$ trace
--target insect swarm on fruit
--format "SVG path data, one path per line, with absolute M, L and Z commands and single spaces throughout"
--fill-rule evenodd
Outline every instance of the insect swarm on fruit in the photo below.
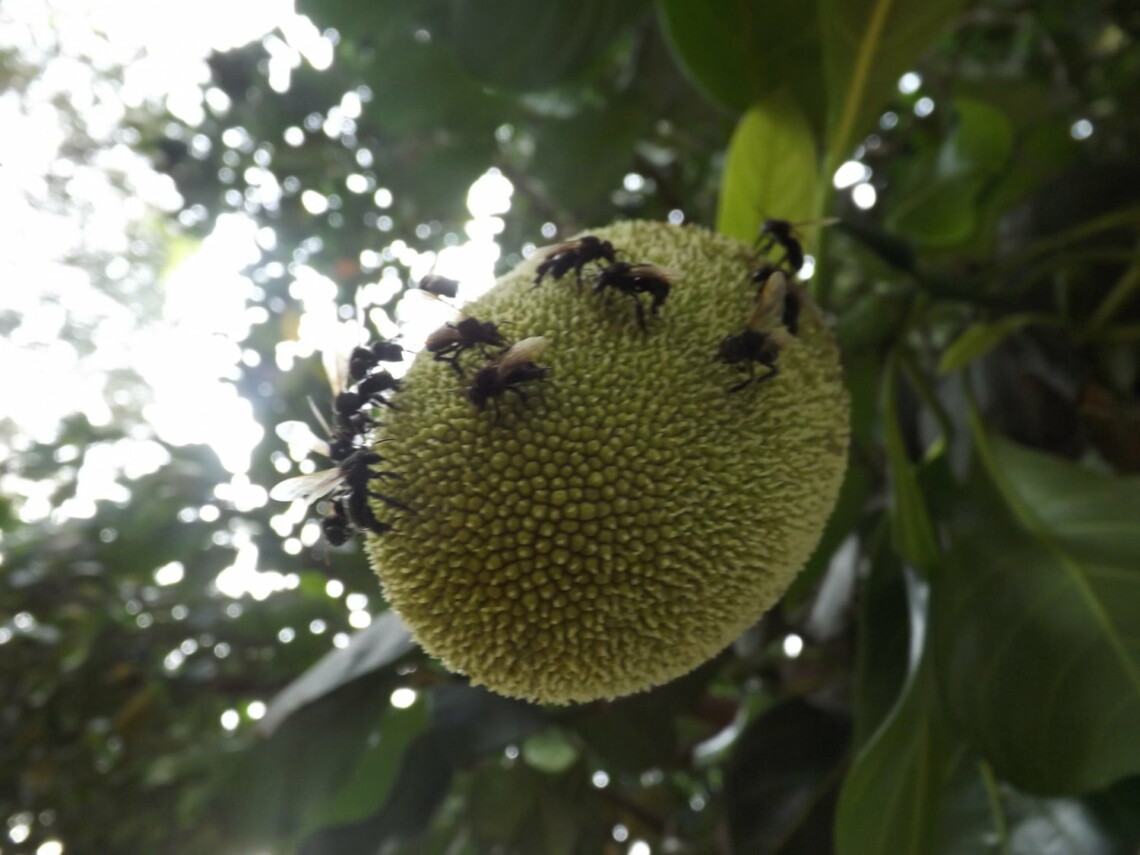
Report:
M 743 396 L 725 392 L 740 376 L 737 367 L 712 361 L 719 342 L 750 316 L 757 291 L 748 274 L 760 261 L 741 244 L 694 227 L 631 221 L 591 232 L 635 263 L 656 264 L 674 274 L 670 297 L 644 330 L 626 300 L 585 299 L 575 288 L 533 287 L 537 258 L 524 262 L 465 311 L 487 321 L 509 320 L 520 341 L 538 336 L 550 342 L 541 359 L 551 374 L 526 401 L 505 398 L 498 418 L 474 411 L 452 366 L 424 351 L 410 368 L 382 431 L 385 459 L 399 476 L 385 484 L 385 493 L 417 510 L 399 517 L 399 531 L 365 541 L 390 602 L 426 649 L 454 669 L 502 694 L 559 704 L 626 695 L 674 679 L 718 653 L 777 600 L 813 551 L 837 494 L 847 458 L 848 406 L 833 339 L 817 312 L 801 316 L 797 344 L 780 355 L 780 378 Z

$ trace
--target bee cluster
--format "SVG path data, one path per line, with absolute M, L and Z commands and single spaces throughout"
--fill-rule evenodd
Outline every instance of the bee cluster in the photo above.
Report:
M 366 346 L 354 348 L 348 360 L 347 372 L 352 386 L 337 390 L 333 405 L 333 423 L 331 427 L 317 414 L 329 436 L 328 442 L 317 440 L 311 444 L 335 464 L 333 468 L 288 479 L 276 485 L 270 493 L 271 498 L 284 501 L 301 500 L 309 504 L 328 495 L 331 507 L 321 523 L 324 538 L 333 546 L 342 545 L 359 530 L 368 530 L 381 535 L 392 530 L 392 526 L 376 516 L 369 500 L 374 497 L 393 509 L 410 510 L 403 503 L 373 488 L 373 482 L 399 477 L 395 472 L 374 468 L 383 464 L 385 458 L 374 449 L 376 428 L 381 426 L 374 414 L 379 407 L 393 407 L 389 394 L 400 389 L 401 383 L 379 363 L 402 361 L 404 350 L 398 343 L 378 339 Z
M 549 375 L 550 369 L 535 362 L 547 344 L 544 337 L 531 337 L 511 344 L 495 323 L 468 316 L 456 323 L 447 323 L 429 335 L 425 342 L 425 350 L 433 354 L 433 360 L 449 364 L 461 380 L 470 379 L 464 390 L 464 395 L 478 413 L 491 403 L 498 412 L 498 398 L 509 391 L 526 401 L 525 384 L 544 379 Z M 460 364 L 461 355 L 476 348 L 486 361 L 468 377 Z
M 328 435 L 328 442 L 313 438 L 312 447 L 330 458 L 335 467 L 278 483 L 269 494 L 276 500 L 312 502 L 329 496 L 331 508 L 320 523 L 326 540 L 333 546 L 342 545 L 360 530 L 384 535 L 394 527 L 375 515 L 372 499 L 396 510 L 410 511 L 407 505 L 373 487 L 375 483 L 400 477 L 397 473 L 383 468 L 386 459 L 379 451 L 377 411 L 394 407 L 391 397 L 402 385 L 381 363 L 401 362 L 405 350 L 394 341 L 378 340 L 352 350 L 343 383 L 334 379 L 333 425 L 317 415 Z M 748 377 L 728 389 L 733 393 L 778 375 L 778 357 L 797 333 L 800 310 L 807 298 L 800 293 L 794 278 L 805 262 L 804 251 L 792 224 L 782 220 L 764 220 L 757 246 L 766 255 L 778 246 L 783 252 L 776 262 L 767 261 L 749 275 L 757 287 L 755 305 L 743 330 L 722 339 L 714 360 L 748 370 Z M 531 336 L 512 343 L 496 323 L 468 316 L 445 324 L 427 336 L 424 347 L 434 361 L 448 364 L 463 385 L 463 394 L 477 414 L 491 405 L 498 416 L 500 399 L 509 392 L 526 402 L 528 385 L 548 378 L 551 368 L 537 363 L 548 342 L 543 336 Z M 615 291 L 632 299 L 639 328 L 647 328 L 647 311 L 641 295 L 649 295 L 648 316 L 657 317 L 674 284 L 670 272 L 649 263 L 618 260 L 622 252 L 610 242 L 589 234 L 539 250 L 534 286 L 548 277 L 558 281 L 572 272 L 579 291 L 585 275 L 595 296 Z M 418 288 L 436 298 L 455 298 L 460 283 L 442 276 L 428 275 L 419 281 Z M 461 361 L 468 353 L 478 353 L 483 363 L 465 368 Z M 757 376 L 757 365 L 768 370 Z
M 779 374 L 778 359 L 780 354 L 794 339 L 798 332 L 799 315 L 807 298 L 798 287 L 795 277 L 805 263 L 804 250 L 794 225 L 786 220 L 764 219 L 757 240 L 757 249 L 767 256 L 778 246 L 783 253 L 776 262 L 766 261 L 749 274 L 749 278 L 757 287 L 753 309 L 742 331 L 726 336 L 720 343 L 714 360 L 748 370 L 748 377 L 732 386 L 727 390 L 732 393 L 774 378 Z M 757 366 L 762 366 L 768 370 L 757 376 Z
M 642 293 L 651 297 L 650 314 L 656 316 L 669 296 L 672 283 L 671 273 L 650 263 L 635 263 L 617 260 L 619 252 L 610 242 L 587 234 L 579 238 L 550 246 L 540 250 L 540 262 L 536 269 L 535 286 L 539 285 L 548 274 L 557 281 L 572 270 L 575 274 L 577 286 L 581 288 L 583 270 L 592 263 L 597 267 L 592 278 L 593 284 L 592 293 L 599 294 L 610 291 L 627 295 L 633 300 L 639 327 L 644 330 L 646 326 L 645 310 L 641 298 Z

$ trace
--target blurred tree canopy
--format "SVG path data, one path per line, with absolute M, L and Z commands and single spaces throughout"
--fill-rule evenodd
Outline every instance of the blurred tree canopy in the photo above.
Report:
M 134 116 L 135 145 L 174 179 L 185 205 L 169 227 L 204 237 L 223 213 L 240 212 L 274 234 L 249 272 L 259 313 L 236 384 L 267 431 L 249 477 L 263 486 L 279 480 L 286 447 L 270 429 L 330 397 L 315 358 L 282 372 L 276 347 L 294 338 L 304 309 L 291 286 L 303 267 L 330 277 L 345 317 L 390 317 L 408 284 L 408 252 L 431 253 L 464 240 L 468 187 L 492 168 L 515 188 L 498 237 L 505 270 L 530 246 L 619 218 L 684 219 L 751 241 L 762 218 L 838 217 L 836 226 L 805 230 L 815 265 L 808 286 L 834 320 L 853 404 L 851 464 L 838 506 L 817 552 L 783 602 L 718 658 L 674 683 L 622 701 L 549 709 L 499 698 L 446 673 L 417 650 L 384 604 L 359 548 L 286 550 L 271 506 L 244 507 L 226 497 L 227 474 L 209 448 L 169 448 L 171 461 L 84 520 L 21 522 L 19 498 L 0 497 L 0 812 L 10 832 L 0 851 L 26 853 L 55 838 L 71 853 L 554 853 L 1127 854 L 1140 844 L 1140 216 L 1140 7 L 1113 0 L 743 3 L 400 0 L 299 0 L 335 51 L 321 71 L 295 53 L 285 32 L 211 59 L 204 121 L 192 127 L 172 116 Z M 75 492 L 75 454 L 128 432 L 73 419 L 52 444 L 29 446 L 4 463 L 29 481 L 52 482 L 54 505 Z M 297 583 L 264 598 L 227 598 L 214 582 L 242 545 Z M 332 634 L 353 632 L 343 594 L 367 594 L 375 618 L 344 647 L 329 648 Z M 389 269 L 403 284 L 370 304 L 360 295 Z M 180 582 L 158 584 L 156 571 L 175 562 Z

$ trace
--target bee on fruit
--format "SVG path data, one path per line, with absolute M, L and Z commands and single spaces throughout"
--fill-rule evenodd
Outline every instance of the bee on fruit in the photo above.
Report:
M 497 399 L 509 391 L 516 395 L 522 400 L 526 401 L 525 384 L 545 379 L 550 373 L 549 367 L 540 365 L 534 362 L 546 348 L 547 340 L 540 336 L 521 340 L 497 356 L 488 364 L 477 370 L 465 390 L 465 395 L 476 411 L 481 412 L 490 402 L 498 413 Z
M 780 354 L 794 339 L 786 320 L 789 310 L 789 283 L 784 271 L 774 270 L 762 286 L 752 313 L 743 331 L 725 337 L 719 345 L 715 360 L 725 364 L 740 366 L 748 370 L 748 378 L 728 388 L 730 393 L 738 392 L 751 385 L 762 383 L 779 375 L 778 359 Z M 758 377 L 755 368 L 759 365 L 769 370 Z M 798 303 L 792 312 L 792 326 L 798 317 Z
M 495 323 L 488 321 L 481 321 L 472 317 L 465 317 L 457 323 L 448 323 L 429 334 L 425 342 L 425 349 L 433 355 L 433 360 L 449 363 L 460 378 L 464 375 L 458 361 L 461 354 L 473 348 L 479 348 L 485 356 L 489 356 L 487 347 L 503 348 L 507 346 L 507 341 Z
M 639 327 L 646 329 L 645 311 L 640 298 L 641 293 L 651 295 L 650 315 L 656 315 L 670 294 L 673 279 L 670 272 L 651 264 L 642 263 L 616 262 L 595 272 L 593 293 L 597 294 L 609 289 L 628 295 L 634 301 Z
M 540 261 L 537 267 L 534 283 L 537 287 L 548 274 L 557 281 L 572 269 L 575 273 L 577 285 L 582 286 L 582 270 L 592 262 L 612 264 L 616 262 L 617 252 L 611 242 L 603 240 L 591 235 L 585 235 L 581 237 L 542 248 L 537 251 Z

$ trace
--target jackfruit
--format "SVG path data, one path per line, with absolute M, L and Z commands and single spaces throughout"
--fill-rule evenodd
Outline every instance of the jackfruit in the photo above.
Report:
M 818 310 L 801 311 L 798 331 L 778 357 L 779 376 L 729 393 L 748 374 L 715 359 L 722 339 L 745 329 L 758 293 L 749 275 L 761 260 L 749 247 L 700 228 L 649 222 L 623 222 L 591 233 L 614 244 L 622 261 L 652 263 L 670 271 L 673 287 L 659 314 L 639 325 L 633 297 L 607 289 L 595 294 L 589 266 L 579 287 L 574 273 L 534 286 L 536 259 L 524 261 L 463 312 L 496 323 L 513 340 L 542 336 L 547 344 L 539 360 L 550 376 L 525 385 L 525 398 L 507 393 L 477 412 L 462 393 L 473 372 L 493 358 L 473 348 L 461 357 L 467 380 L 425 351 L 412 364 L 374 448 L 399 478 L 384 481 L 384 492 L 413 510 L 404 513 L 376 500 L 376 516 L 393 522 L 397 531 L 367 538 L 366 547 L 390 603 L 426 650 L 452 669 L 501 694 L 547 703 L 585 702 L 638 692 L 680 676 L 715 655 L 777 601 L 815 548 L 842 481 L 848 443 L 849 407 L 834 341 Z

